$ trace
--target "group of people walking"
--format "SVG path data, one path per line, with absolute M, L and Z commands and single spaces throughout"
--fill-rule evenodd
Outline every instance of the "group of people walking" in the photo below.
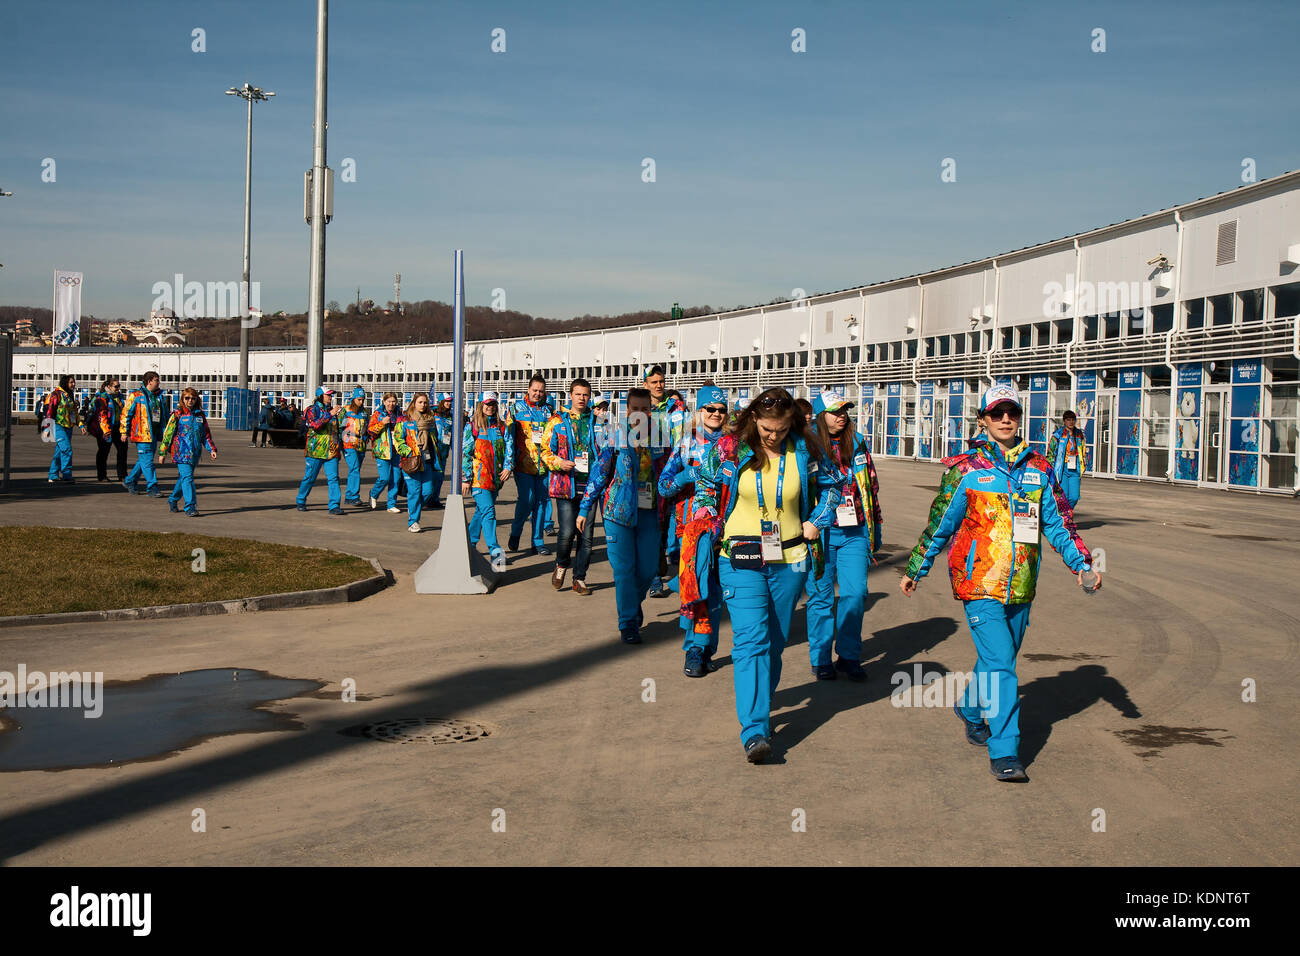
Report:
M 806 593 L 810 670 L 817 679 L 864 681 L 862 634 L 869 575 L 884 523 L 878 478 L 869 448 L 852 421 L 853 402 L 824 391 L 805 409 L 784 388 L 768 388 L 746 407 L 733 413 L 724 392 L 709 382 L 699 390 L 693 417 L 680 397 L 665 390 L 663 369 L 655 366 L 627 396 L 626 416 L 606 421 L 607 401 L 594 404 L 587 380 L 572 380 L 567 408 L 550 409 L 543 377 L 534 375 L 526 396 L 503 408 L 496 392 L 481 392 L 462 431 L 461 494 L 475 502 L 468 540 L 498 558 L 497 495 L 513 476 L 518 494 L 507 547 L 518 552 L 525 525 L 531 525 L 531 554 L 547 555 L 544 530 L 552 515 L 558 536 L 551 586 L 586 596 L 595 519 L 602 514 L 621 641 L 640 644 L 646 596 L 678 592 L 686 676 L 699 679 L 713 671 L 722 610 L 731 618 L 733 680 L 742 747 L 749 762 L 763 762 L 771 752 L 771 707 L 798 599 Z M 962 604 L 976 649 L 975 676 L 954 708 L 969 742 L 986 748 L 997 780 L 1027 781 L 1019 756 L 1017 657 L 1027 627 L 1044 535 L 1082 585 L 1094 591 L 1101 582 L 1072 519 L 1088 449 L 1070 411 L 1052 437 L 1046 457 L 1032 451 L 1021 435 L 1022 408 L 1013 388 L 997 384 L 984 393 L 978 407 L 981 434 L 964 453 L 946 459 L 941 484 L 899 587 L 911 596 L 946 547 L 953 594 Z M 377 476 L 368 492 L 369 506 L 397 513 L 396 490 L 405 484 L 408 528 L 418 533 L 423 507 L 438 508 L 454 429 L 450 396 L 417 394 L 402 410 L 398 394 L 388 391 L 372 411 L 360 386 L 336 406 L 334 389 L 321 387 L 303 417 L 307 433 L 304 471 L 295 502 L 301 512 L 322 470 L 329 489 L 329 514 L 343 515 L 342 503 L 362 506 L 361 470 L 367 450 L 374 454 Z M 161 498 L 153 458 L 175 462 L 179 476 L 168 503 L 197 515 L 193 472 L 204 451 L 218 457 L 197 391 L 187 388 L 165 424 L 159 411 L 157 374 L 151 372 L 125 397 L 116 378 L 103 382 L 89 427 L 77 418 L 72 378 L 65 375 L 44 405 L 55 448 L 48 481 L 71 481 L 71 432 L 76 427 L 100 441 L 99 478 L 104 481 L 108 448 L 118 448 L 118 470 L 129 493 L 143 477 L 146 494 Z M 136 446 L 136 465 L 124 475 L 126 443 Z M 339 460 L 347 463 L 346 487 L 340 482 Z

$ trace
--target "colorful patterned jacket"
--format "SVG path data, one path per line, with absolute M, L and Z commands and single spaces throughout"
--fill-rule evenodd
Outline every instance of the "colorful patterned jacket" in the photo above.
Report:
M 860 523 L 867 529 L 872 553 L 880 548 L 883 518 L 879 495 L 879 485 L 874 463 L 866 442 L 861 435 L 855 433 L 853 458 L 851 463 L 853 478 L 856 488 L 856 503 L 860 512 Z M 841 503 L 844 498 L 843 489 L 849 486 L 847 479 L 841 487 Z M 823 543 L 828 544 L 829 529 L 823 533 Z
M 687 524 L 693 516 L 696 472 L 706 453 L 723 435 L 723 430 L 711 431 L 701 425 L 682 441 L 675 445 L 671 456 L 659 478 L 658 491 L 675 512 L 675 532 L 679 539 L 683 536 Z
M 328 460 L 341 457 L 340 423 L 332 407 L 328 407 L 319 401 L 314 401 L 306 410 L 303 421 L 307 431 L 305 449 L 305 457 Z
M 95 400 L 93 421 L 97 427 L 92 433 L 106 442 L 111 442 L 120 423 L 123 404 L 123 400 L 120 393 L 116 394 L 101 391 L 96 395 Z
M 681 442 L 689 414 L 687 407 L 681 400 L 666 395 L 659 402 L 652 404 L 650 412 L 652 425 L 651 438 L 651 445 L 676 448 Z
M 1067 471 L 1068 458 L 1072 456 L 1076 458 L 1074 472 L 1081 477 L 1087 468 L 1089 451 L 1083 431 L 1077 427 L 1069 430 L 1073 433 L 1067 438 L 1065 426 L 1060 426 L 1053 432 L 1047 448 L 1047 457 L 1059 482 Z
M 635 528 L 638 518 L 638 473 L 640 469 L 640 452 L 625 440 L 610 442 L 599 449 L 579 510 L 580 516 L 589 517 L 599 499 L 604 498 L 604 521 Z M 652 484 L 657 485 L 658 478 L 669 457 L 669 449 L 646 448 L 650 455 Z M 662 498 L 656 494 L 656 513 L 661 523 L 666 515 L 666 509 Z
M 551 407 L 545 402 L 535 405 L 525 398 L 511 403 L 508 410 L 509 421 L 512 425 L 514 450 L 516 458 L 515 467 L 518 472 L 531 475 L 546 475 L 546 467 L 541 455 L 541 447 L 544 440 L 544 430 L 553 413 Z
M 592 465 L 596 457 L 594 416 L 590 409 L 580 414 L 569 407 L 561 410 L 551 417 L 545 428 L 541 448 L 542 459 L 549 472 L 549 497 L 571 499 L 578 496 L 578 489 L 575 483 L 575 475 L 579 476 L 579 484 L 585 481 L 584 474 L 589 477 Z M 558 464 L 560 460 L 573 461 L 581 454 L 588 455 L 588 468 L 586 472 L 560 470 Z M 582 441 L 581 436 L 585 430 L 586 442 Z
M 394 425 L 391 431 L 394 460 L 409 467 L 413 463 L 418 463 L 423 467 L 423 450 L 419 442 L 420 432 L 418 424 L 410 418 L 404 415 L 400 421 Z M 415 475 L 419 475 L 418 469 Z
M 44 401 L 44 417 L 52 420 L 55 424 L 65 428 L 77 428 L 81 424 L 76 402 L 62 387 L 56 386 L 46 397 Z
M 1077 533 L 1073 515 L 1048 460 L 1022 443 L 1009 460 L 998 443 L 989 441 L 961 455 L 943 459 L 947 469 L 930 510 L 929 521 L 907 565 L 906 576 L 920 581 L 950 540 L 952 544 L 948 562 L 954 597 L 959 600 L 993 599 L 1005 604 L 1027 603 L 1033 600 L 1039 567 L 1041 543 L 1017 543 L 1013 542 L 1012 500 L 1031 510 L 1036 507 L 1049 541 L 1073 572 L 1090 569 L 1091 554 Z
M 173 412 L 164 429 L 161 439 L 161 447 L 166 449 L 163 453 L 167 462 L 175 464 L 183 463 L 193 465 L 200 460 L 205 445 L 211 454 L 218 453 L 205 415 L 200 409 L 187 414 L 178 410 Z
M 452 415 L 449 411 L 447 415 L 437 414 L 436 429 L 436 439 L 440 453 L 440 459 L 443 463 L 444 470 L 449 459 L 453 436 L 453 428 Z
M 132 390 L 125 402 L 122 409 L 119 427 L 125 441 L 133 443 L 153 443 L 162 436 L 153 434 L 152 420 L 160 414 L 160 395 L 155 394 L 142 387 Z
M 350 403 L 339 409 L 337 413 L 340 424 L 342 448 L 356 450 L 364 453 L 367 446 L 370 417 L 363 407 L 359 410 L 353 409 Z
M 713 540 L 722 544 L 721 554 L 730 554 L 727 542 L 722 540 L 725 523 L 735 506 L 738 481 L 755 452 L 734 434 L 722 436 L 706 453 L 696 473 L 696 491 L 693 503 L 693 519 L 706 518 L 712 523 Z M 813 456 L 802 439 L 794 438 L 794 445 L 801 483 L 801 519 L 824 531 L 833 521 L 835 509 L 840 500 L 840 487 L 847 476 L 820 454 Z M 812 555 L 816 578 L 820 578 L 824 567 L 824 550 L 820 539 L 808 543 Z
M 372 412 L 367 430 L 371 438 L 374 457 L 379 460 L 388 461 L 394 459 L 393 430 L 398 423 L 406 419 L 402 411 L 394 410 L 392 419 L 382 407 Z
M 513 430 L 509 425 L 499 422 L 491 424 L 484 431 L 477 431 L 472 422 L 465 426 L 463 435 L 462 470 L 462 480 L 470 483 L 472 489 L 498 491 L 504 483 L 504 476 L 515 456 Z

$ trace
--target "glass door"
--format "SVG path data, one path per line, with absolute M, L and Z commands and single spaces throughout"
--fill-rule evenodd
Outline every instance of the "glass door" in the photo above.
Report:
M 930 457 L 934 459 L 941 459 L 947 456 L 947 397 L 934 398 L 930 433 L 932 437 L 930 451 Z
M 876 397 L 873 403 L 872 426 L 873 424 L 872 451 L 873 456 L 883 456 L 885 452 L 885 435 L 886 401 L 885 397 Z
M 1203 391 L 1201 460 L 1203 464 L 1203 474 L 1200 485 L 1225 487 L 1227 481 L 1225 464 L 1226 456 L 1226 407 L 1227 387 L 1216 388 L 1208 387 Z
M 1114 421 L 1115 405 L 1117 397 L 1115 392 L 1098 392 L 1096 397 L 1094 437 L 1095 448 L 1090 474 L 1097 476 L 1114 476 L 1114 453 L 1115 425 Z

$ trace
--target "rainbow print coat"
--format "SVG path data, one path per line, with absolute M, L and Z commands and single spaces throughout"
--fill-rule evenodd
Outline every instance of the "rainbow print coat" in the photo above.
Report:
M 535 405 L 525 398 L 513 402 L 509 407 L 509 421 L 513 428 L 513 448 L 516 453 L 515 467 L 520 473 L 534 475 L 546 475 L 546 468 L 541 452 L 544 430 L 553 413 L 550 405 L 545 402 Z
M 343 448 L 356 450 L 364 452 L 366 448 L 370 418 L 364 409 L 354 411 L 349 404 L 340 409 L 337 413 L 340 423 L 342 444 Z
M 76 402 L 62 387 L 56 386 L 47 396 L 44 403 L 44 416 L 60 426 L 69 429 L 78 427 L 80 423 Z
M 558 460 L 574 461 L 576 455 L 587 453 L 590 468 L 596 456 L 594 414 L 589 410 L 580 415 L 568 406 L 551 417 L 546 426 L 541 447 L 542 460 L 549 473 L 548 492 L 550 497 L 570 499 L 577 497 L 574 480 L 575 471 L 558 470 Z M 585 417 L 586 445 L 580 439 L 581 431 L 580 424 Z
M 321 401 L 315 401 L 307 408 L 304 419 L 307 430 L 305 457 L 330 460 L 341 456 L 340 424 L 333 408 L 325 406 Z
M 1008 460 L 997 442 L 988 442 L 942 461 L 948 467 L 930 510 L 929 521 L 907 565 L 906 576 L 915 580 L 923 578 L 951 539 L 948 563 L 954 598 L 965 601 L 993 598 L 1003 604 L 1029 603 L 1034 597 L 1039 566 L 1041 543 L 1017 543 L 1013 542 L 1012 499 L 1038 504 L 1041 529 L 1072 572 L 1090 569 L 1091 554 L 1077 533 L 1071 509 L 1048 460 L 1022 443 Z
M 163 453 L 167 462 L 175 464 L 182 463 L 193 465 L 200 460 L 205 445 L 211 454 L 218 453 L 205 415 L 200 409 L 187 414 L 178 410 L 173 412 L 163 432 L 160 444 L 166 449 Z
M 1088 449 L 1083 431 L 1077 428 L 1069 429 L 1073 434 L 1067 437 L 1067 429 L 1061 425 L 1053 433 L 1049 442 L 1046 457 L 1051 464 L 1058 481 L 1063 477 L 1067 470 L 1068 456 L 1077 455 L 1074 472 L 1081 477 L 1086 469 L 1088 461 Z
M 153 435 L 152 420 L 155 415 L 160 413 L 160 396 L 141 387 L 133 390 L 126 399 L 121 412 L 120 431 L 125 441 L 132 443 L 152 443 L 162 437 Z
M 511 426 L 498 421 L 483 431 L 476 431 L 473 422 L 466 425 L 463 435 L 462 470 L 462 480 L 470 483 L 472 489 L 496 492 L 503 486 L 503 474 L 511 467 L 514 457 L 514 441 Z
M 392 419 L 382 407 L 372 412 L 367 430 L 373 442 L 373 454 L 376 459 L 388 461 L 394 458 L 393 431 L 397 424 L 405 420 L 404 414 L 399 411 L 394 411 Z

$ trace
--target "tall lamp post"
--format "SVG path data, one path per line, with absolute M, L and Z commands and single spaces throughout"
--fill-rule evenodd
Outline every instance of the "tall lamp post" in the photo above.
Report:
M 276 94 L 250 85 L 247 81 L 243 86 L 228 88 L 225 95 L 235 95 L 247 101 L 247 119 L 244 226 L 244 243 L 241 291 L 240 348 L 238 387 L 242 392 L 248 389 L 248 353 L 250 312 L 249 307 L 250 280 L 251 216 L 251 171 L 253 103 L 268 100 Z

